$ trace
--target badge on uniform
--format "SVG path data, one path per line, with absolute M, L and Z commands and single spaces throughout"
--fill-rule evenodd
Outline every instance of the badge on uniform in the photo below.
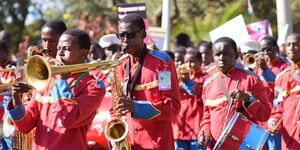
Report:
M 159 80 L 158 85 L 159 83 L 159 90 L 161 91 L 170 90 L 171 88 L 171 75 L 170 71 L 159 71 L 158 74 Z

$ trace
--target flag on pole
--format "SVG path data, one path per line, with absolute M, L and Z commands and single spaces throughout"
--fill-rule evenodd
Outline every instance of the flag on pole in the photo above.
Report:
M 254 22 L 250 24 L 247 25 L 247 29 L 250 35 L 251 40 L 253 40 L 258 41 L 261 37 L 266 36 L 272 36 L 272 32 L 270 22 L 267 20 L 261 20 L 263 21 Z
M 253 8 L 250 0 L 248 0 L 247 9 L 248 7 L 248 14 L 251 16 L 253 16 L 254 12 L 253 13 Z

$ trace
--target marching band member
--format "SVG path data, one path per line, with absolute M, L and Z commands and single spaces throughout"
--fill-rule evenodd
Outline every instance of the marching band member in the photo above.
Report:
M 91 42 L 91 45 L 90 50 L 88 54 L 86 62 L 91 62 L 105 60 L 106 58 L 106 56 L 105 56 L 103 48 L 96 42 Z
M 48 52 L 47 52 L 50 58 L 55 58 L 57 54 L 57 48 L 59 39 L 63 32 L 67 30 L 67 28 L 64 22 L 58 19 L 53 19 L 55 20 L 50 20 L 44 24 L 41 31 L 41 35 L 42 45 L 44 49 L 48 50 Z
M 82 150 L 87 149 L 86 133 L 89 126 L 96 113 L 96 110 L 100 103 L 105 93 L 105 88 L 102 81 L 91 76 L 87 72 L 71 74 L 71 73 L 60 74 L 53 77 L 48 87 L 43 91 L 34 91 L 31 99 L 25 108 L 19 96 L 29 88 L 25 84 L 21 83 L 13 87 L 13 99 L 9 102 L 8 109 L 10 115 L 17 130 L 23 133 L 28 133 L 34 128 L 36 129 L 35 134 L 35 138 L 33 144 L 33 149 L 51 149 L 55 150 L 66 149 L 74 149 Z M 58 43 L 56 59 L 63 65 L 67 65 L 84 63 L 90 48 L 90 40 L 88 35 L 83 31 L 74 29 L 65 31 L 61 36 Z
M 290 150 L 299 149 L 300 145 L 300 114 L 299 91 L 300 77 L 299 79 L 300 55 L 300 33 L 294 33 L 289 35 L 286 42 L 287 46 L 287 56 L 293 63 L 292 65 L 280 73 L 277 77 L 275 83 L 275 91 L 276 95 L 275 100 L 278 104 L 278 106 L 273 108 L 271 117 L 268 122 L 270 130 L 274 134 L 278 133 L 279 129 L 281 133 L 282 150 Z M 282 127 L 280 130 L 280 125 L 282 121 Z
M 197 143 L 197 136 L 200 131 L 199 126 L 200 128 L 200 122 L 202 118 L 203 114 L 203 102 L 201 98 L 202 88 L 204 82 L 205 76 L 201 69 L 201 61 L 202 63 L 201 53 L 197 50 L 191 50 L 186 53 L 184 60 L 185 63 L 179 70 L 178 74 L 181 86 L 180 92 L 181 94 L 181 99 L 180 101 L 181 105 L 181 109 L 178 116 L 175 116 L 173 122 L 173 129 L 175 141 L 175 149 L 194 150 L 204 149 Z M 187 69 L 187 67 L 191 71 L 184 73 L 180 73 L 181 70 Z
M 257 62 L 258 67 L 253 71 L 258 75 L 260 76 L 265 85 L 267 85 L 266 87 L 270 89 L 271 88 L 272 95 L 271 100 L 274 100 L 274 94 L 275 78 L 278 74 L 289 66 L 289 65 L 286 61 L 279 58 L 279 48 L 277 44 L 277 40 L 275 38 L 266 36 L 262 38 L 259 43 L 260 53 L 262 53 L 263 58 L 268 58 L 266 59 L 258 59 Z M 272 150 L 280 150 L 281 148 L 281 138 L 280 134 L 276 134 L 275 136 L 269 136 L 267 142 L 266 141 L 267 147 L 267 149 Z M 276 101 L 274 101 L 272 106 L 276 106 L 278 105 Z M 266 129 L 267 127 L 267 122 L 266 121 L 263 125 Z M 273 107 L 270 108 L 273 109 Z
M 108 60 L 111 60 L 112 56 L 117 52 L 120 52 L 121 50 L 121 41 L 117 38 L 115 34 L 109 34 L 102 36 L 99 40 L 99 42 L 98 42 L 100 46 L 104 49 L 104 52 Z
M 213 66 L 212 48 L 212 43 L 210 42 L 205 41 L 201 41 L 199 44 L 198 49 L 201 54 L 202 58 L 202 71 L 204 72 Z
M 264 80 L 263 81 L 267 80 L 267 71 L 271 71 L 275 76 L 279 74 L 282 71 L 287 68 L 289 64 L 286 61 L 279 58 L 279 48 L 277 44 L 277 40 L 275 38 L 271 37 L 265 37 L 261 39 L 259 43 L 260 52 L 262 52 L 264 58 L 267 58 L 267 62 L 266 59 L 258 59 L 258 66 L 257 71 L 253 71 L 259 75 L 262 75 Z M 276 79 L 271 80 L 274 82 L 275 80 Z
M 186 52 L 185 48 L 181 47 L 182 48 L 179 48 L 175 50 L 174 51 L 174 63 L 176 67 L 177 67 L 183 64 L 184 62 L 184 57 Z
M 3 69 L 13 67 L 17 65 L 9 56 L 9 49 L 5 41 L 1 41 L 0 39 L 0 69 Z M 5 72 L 0 72 L 1 78 L 1 80 L 2 84 L 11 83 L 15 80 L 16 77 L 14 73 L 15 72 L 9 71 Z
M 269 117 L 271 112 L 270 107 L 271 104 L 265 96 L 270 94 L 264 89 L 262 82 L 256 75 L 241 68 L 235 65 L 237 57 L 237 47 L 235 42 L 231 39 L 227 37 L 222 37 L 215 41 L 213 45 L 213 54 L 214 62 L 218 71 L 207 79 L 204 84 L 202 98 L 204 101 L 204 113 L 200 131 L 198 141 L 201 146 L 207 145 L 208 141 L 212 140 L 212 147 L 220 137 L 222 131 L 228 122 L 228 120 L 224 123 L 229 106 L 230 99 L 235 100 L 232 111 L 229 111 L 230 115 L 229 119 L 234 115 L 236 111 L 240 112 L 250 120 L 256 123 L 259 121 L 266 121 Z
M 131 129 L 128 134 L 132 134 L 133 140 L 132 146 L 134 150 L 146 149 L 161 150 L 174 150 L 174 141 L 171 122 L 171 118 L 178 114 L 180 109 L 178 81 L 174 64 L 171 58 L 166 54 L 162 52 L 149 50 L 144 43 L 144 39 L 146 36 L 145 25 L 142 17 L 141 17 L 136 14 L 127 14 L 120 20 L 118 37 L 121 41 L 126 53 L 130 55 L 119 68 L 119 73 L 122 80 L 126 82 L 123 85 L 123 93 L 128 96 L 125 98 L 120 98 L 119 104 L 116 105 L 113 109 L 117 114 L 124 115 L 131 112 L 132 119 L 128 118 L 129 125 L 132 124 L 132 131 Z
M 103 48 L 105 56 L 106 56 L 106 60 L 111 60 L 113 55 L 116 53 L 121 51 L 121 41 L 117 38 L 115 34 L 107 34 L 109 35 L 105 35 L 100 38 L 98 44 Z M 104 81 L 106 87 L 110 87 L 111 83 L 111 75 L 109 70 L 97 70 L 90 72 L 94 75 L 98 77 L 103 81 Z
M 1 39 L 5 39 L 4 40 L 0 40 L 0 69 L 6 69 L 17 66 L 16 62 L 12 61 L 12 60 L 9 55 L 9 47 L 8 43 L 12 42 L 11 41 L 12 36 L 11 33 L 5 30 L 1 31 Z M 4 110 L 8 102 L 11 98 L 11 94 L 9 93 L 10 89 L 11 88 L 6 89 L 1 91 L 0 89 L 1 97 L 2 101 L 0 105 L 1 119 L 2 122 L 2 117 L 5 119 L 9 119 L 6 117 L 8 117 Z M 0 83 L 3 84 L 13 83 L 14 82 L 16 78 L 16 74 L 12 71 L 8 71 L 6 72 L 0 72 L 0 79 L 1 79 Z M 5 131 L 2 123 L 2 128 L 3 132 L 1 131 L 3 134 L 1 141 L 2 149 L 11 149 L 11 131 Z

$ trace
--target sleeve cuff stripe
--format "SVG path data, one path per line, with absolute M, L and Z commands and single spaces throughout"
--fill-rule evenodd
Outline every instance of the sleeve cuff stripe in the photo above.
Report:
M 18 106 L 11 110 L 8 110 L 11 118 L 13 121 L 19 121 L 23 119 L 25 117 L 26 113 L 25 106 L 23 104 L 19 104 Z

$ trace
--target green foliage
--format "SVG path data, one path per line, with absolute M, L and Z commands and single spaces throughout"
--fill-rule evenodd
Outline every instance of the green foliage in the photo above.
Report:
M 15 53 L 18 43 L 21 41 L 23 33 L 25 26 L 25 20 L 28 13 L 28 8 L 31 4 L 31 1 L 29 0 L 1 0 L 0 3 L 0 30 L 5 29 L 6 29 L 13 33 L 13 48 Z
M 41 26 L 44 24 L 45 20 L 57 18 L 64 19 L 69 29 L 77 27 L 79 19 L 84 12 L 88 12 L 90 14 L 89 21 L 93 22 L 97 16 L 102 16 L 103 20 L 101 25 L 101 28 L 105 26 L 105 20 L 109 20 L 116 25 L 117 23 L 117 10 L 116 3 L 123 0 L 47 0 L 55 3 L 54 7 L 50 7 L 46 10 L 41 9 L 45 3 L 35 3 L 31 0 L 0 0 L 0 30 L 6 29 L 14 33 L 14 49 L 17 50 L 18 43 L 22 41 L 25 35 L 30 35 L 33 44 L 39 40 Z M 273 32 L 276 36 L 277 23 L 276 8 L 276 0 L 258 0 L 260 1 L 251 0 L 255 15 L 253 18 L 247 14 L 247 0 L 172 0 L 172 9 L 174 14 L 174 3 L 176 2 L 179 9 L 179 16 L 172 21 L 172 27 L 171 40 L 179 33 L 184 32 L 189 34 L 194 42 L 201 40 L 209 40 L 209 32 L 220 25 L 240 14 L 243 14 L 246 24 L 265 19 L 270 20 L 272 26 Z M 162 6 L 162 0 L 147 1 L 143 0 L 126 0 L 127 3 L 146 3 L 148 19 L 149 19 L 150 26 L 154 26 L 155 18 Z M 293 25 L 294 32 L 300 32 L 300 0 L 290 0 L 291 6 Z M 32 6 L 39 13 L 40 17 L 29 25 L 25 27 L 25 21 L 29 12 L 28 8 Z

